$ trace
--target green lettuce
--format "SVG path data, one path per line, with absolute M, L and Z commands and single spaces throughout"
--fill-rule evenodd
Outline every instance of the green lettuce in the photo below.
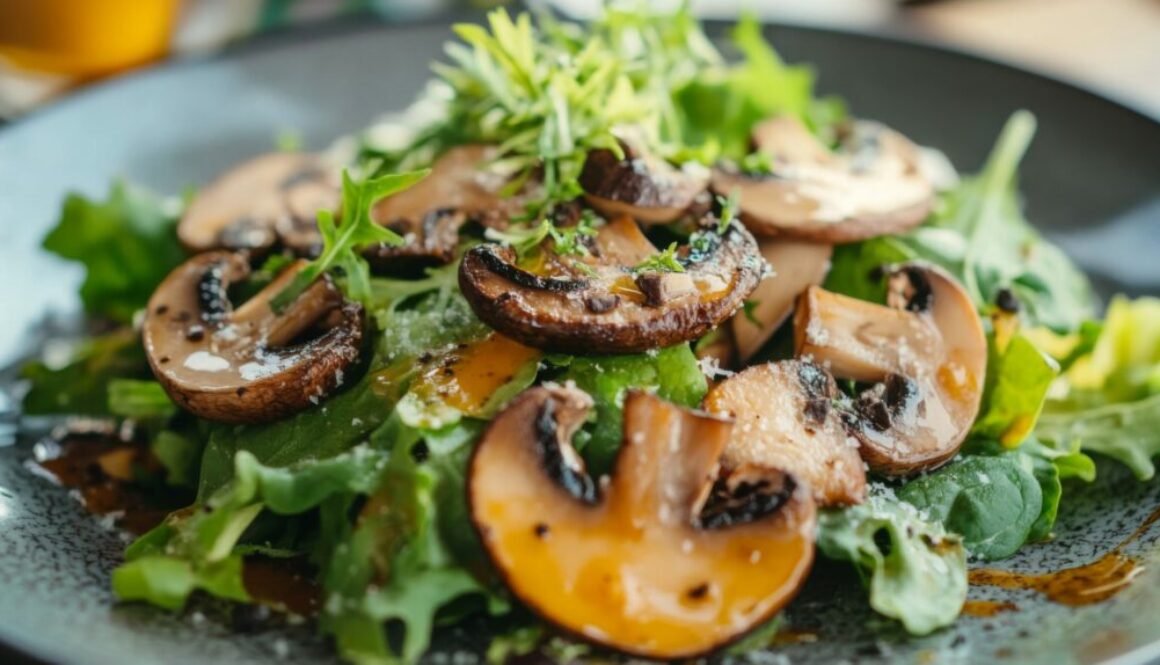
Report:
M 21 369 L 21 377 L 29 382 L 29 389 L 23 399 L 22 410 L 29 415 L 65 414 L 98 416 L 109 415 L 110 385 L 115 379 L 126 378 L 142 379 L 151 376 L 139 336 L 127 327 L 82 342 L 73 351 L 68 361 L 62 366 L 53 366 L 43 361 L 30 362 Z
M 576 437 L 575 442 L 593 472 L 597 474 L 609 471 L 619 449 L 623 434 L 623 402 L 628 389 L 650 390 L 666 400 L 689 407 L 698 405 L 707 391 L 707 382 L 689 345 L 682 344 L 647 353 L 611 356 L 582 356 L 557 358 L 553 361 L 567 366 L 557 380 L 562 383 L 571 381 L 593 398 L 595 405 L 588 426 Z
M 45 249 L 63 258 L 84 264 L 86 273 L 80 292 L 82 303 L 90 316 L 126 323 L 130 322 L 135 312 L 145 306 L 154 289 L 170 271 L 184 260 L 185 256 L 175 234 L 176 223 L 181 210 L 176 201 L 162 199 L 141 188 L 120 181 L 113 183 L 106 201 L 94 201 L 74 193 L 65 200 L 58 224 L 43 241 Z
M 965 601 L 967 589 L 966 555 L 959 537 L 946 532 L 941 524 L 925 519 L 913 505 L 883 495 L 873 495 L 863 504 L 841 509 L 829 509 L 820 512 L 817 543 L 820 552 L 828 558 L 852 562 L 869 588 L 870 604 L 880 614 L 898 620 L 911 634 L 924 635 L 955 622 Z
M 986 382 L 979 413 L 970 435 L 997 440 L 1010 449 L 1018 446 L 1033 430 L 1043 408 L 1048 392 L 1059 371 L 1059 365 L 1022 334 L 1016 333 L 1004 342 L 1000 337 L 1008 336 L 1000 331 L 990 336 Z

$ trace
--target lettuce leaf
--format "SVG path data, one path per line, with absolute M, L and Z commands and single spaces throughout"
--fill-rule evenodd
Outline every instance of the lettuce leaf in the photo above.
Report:
M 971 436 L 995 439 L 1008 448 L 1016 448 L 1032 432 L 1043 408 L 1048 391 L 1059 372 L 1058 364 L 1049 356 L 1042 352 L 1024 335 L 1016 333 L 1012 336 L 1003 331 L 1002 319 L 996 319 L 996 332 L 989 337 L 989 345 L 986 384 L 979 414 L 972 428 Z
M 566 365 L 566 369 L 557 379 L 562 382 L 572 381 L 594 399 L 595 405 L 588 426 L 575 439 L 577 446 L 594 474 L 609 472 L 620 445 L 623 433 L 623 402 L 628 389 L 651 390 L 666 400 L 690 407 L 698 405 L 707 391 L 707 384 L 689 344 L 682 344 L 643 354 L 604 356 L 583 356 L 556 358 L 553 362 Z
M 151 376 L 139 336 L 127 327 L 81 342 L 72 353 L 67 363 L 61 366 L 53 366 L 43 361 L 32 362 L 21 368 L 21 378 L 28 380 L 31 386 L 23 399 L 22 408 L 27 415 L 63 414 L 99 416 L 109 415 L 109 386 L 113 380 L 121 378 L 146 378 Z
M 846 508 L 824 510 L 819 513 L 818 548 L 828 558 L 852 562 L 869 588 L 870 605 L 879 613 L 898 620 L 910 634 L 924 635 L 955 622 L 965 601 L 967 590 L 966 555 L 959 537 L 946 532 L 939 523 L 927 520 L 910 504 L 881 494 L 872 496 L 863 504 Z
M 963 545 L 971 555 L 987 560 L 996 560 L 1010 556 L 1029 540 L 1033 527 L 1041 517 L 1043 506 L 1043 491 L 1033 471 L 1031 457 L 1015 454 L 994 456 L 966 456 L 938 470 L 910 481 L 897 491 L 898 498 L 911 504 L 948 530 L 963 537 Z M 1054 505 L 1050 521 L 1054 523 Z M 1056 506 L 1059 497 L 1054 496 Z
M 59 222 L 43 241 L 45 249 L 63 258 L 82 263 L 87 271 L 79 293 L 85 309 L 90 316 L 128 324 L 136 311 L 144 307 L 158 283 L 186 257 L 174 233 L 181 208 L 174 201 L 162 199 L 141 188 L 117 180 L 112 186 L 105 202 L 91 200 L 74 193 L 64 201 Z
M 1058 449 L 1067 449 L 1078 444 L 1083 450 L 1107 456 L 1128 466 L 1140 481 L 1150 480 L 1155 474 L 1153 458 L 1160 454 L 1160 394 L 1148 398 L 1131 402 L 1107 404 L 1071 412 L 1045 413 L 1041 418 L 1036 433 L 1040 439 Z

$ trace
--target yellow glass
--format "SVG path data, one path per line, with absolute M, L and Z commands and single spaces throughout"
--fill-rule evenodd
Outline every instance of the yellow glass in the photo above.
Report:
M 166 52 L 181 0 L 0 0 L 0 56 L 20 68 L 84 78 L 97 77 L 157 59 Z

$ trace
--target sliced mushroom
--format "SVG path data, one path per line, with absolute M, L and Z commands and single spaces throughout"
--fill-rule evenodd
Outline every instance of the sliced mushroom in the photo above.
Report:
M 722 454 L 721 463 L 726 471 L 753 465 L 782 469 L 805 482 L 811 488 L 815 501 L 824 506 L 857 504 L 865 499 L 866 476 L 863 463 L 858 453 L 858 441 L 848 434 L 839 415 L 831 406 L 838 393 L 834 380 L 826 371 L 814 364 L 793 360 L 753 366 L 715 385 L 704 398 L 703 407 L 707 412 L 735 419 L 735 433 Z
M 487 552 L 515 596 L 548 621 L 588 641 L 647 658 L 677 659 L 696 656 L 734 640 L 772 616 L 794 596 L 812 564 L 815 508 L 807 490 L 779 471 L 751 467 L 718 479 L 717 460 L 731 433 L 729 422 L 684 409 L 643 392 L 630 392 L 625 399 L 624 441 L 610 481 L 596 486 L 569 441 L 593 404 L 585 393 L 571 388 L 537 387 L 524 392 L 496 417 L 478 443 L 469 467 L 468 487 L 471 515 Z
M 466 254 L 460 268 L 459 285 L 477 315 L 491 327 L 529 346 L 567 353 L 632 353 L 697 339 L 734 313 L 754 288 L 765 267 L 751 235 L 735 223 L 721 236 L 713 230 L 702 231 L 677 253 L 684 272 L 635 271 L 625 259 L 637 260 L 647 242 L 631 221 L 618 221 L 600 228 L 595 244 L 599 251 L 582 258 L 555 257 L 533 271 L 517 266 L 515 252 L 494 244 L 479 245 Z
M 759 283 L 747 300 L 753 305 L 743 314 L 734 315 L 731 322 L 738 358 L 742 364 L 750 360 L 769 340 L 793 310 L 796 299 L 808 286 L 821 284 L 829 271 L 832 246 L 788 239 L 762 239 L 758 241 L 761 254 L 773 269 L 772 273 Z
M 856 122 L 837 153 L 830 153 L 798 119 L 786 116 L 769 120 L 755 127 L 754 139 L 757 150 L 772 157 L 775 172 L 758 177 L 719 167 L 713 172 L 712 189 L 720 195 L 739 194 L 742 221 L 756 234 L 797 238 L 827 243 L 853 242 L 880 235 L 903 232 L 924 221 L 934 201 L 934 187 L 921 170 L 919 149 L 902 135 L 876 123 Z
M 683 215 L 706 192 L 710 173 L 703 167 L 694 163 L 678 168 L 646 151 L 643 140 L 625 132 L 619 141 L 625 157 L 621 160 L 610 149 L 595 150 L 589 153 L 579 180 L 586 193 L 585 197 L 589 204 L 608 218 L 626 214 L 641 223 L 655 224 L 672 222 Z
M 265 251 L 277 244 L 287 247 L 297 254 L 307 256 L 315 254 L 321 245 L 315 219 L 319 209 L 336 209 L 340 202 L 340 189 L 332 171 L 318 155 L 302 153 L 273 153 L 254 158 L 227 171 L 200 192 L 190 204 L 177 227 L 178 237 L 187 250 L 196 253 L 219 248 Z
M 452 148 L 435 161 L 430 175 L 415 185 L 377 203 L 372 211 L 373 219 L 404 236 L 405 244 L 395 247 L 383 244 L 364 253 L 378 268 L 387 267 L 401 260 L 448 264 L 454 260 L 460 229 L 467 221 L 474 221 L 489 227 L 505 226 L 510 218 L 523 213 L 528 194 L 504 197 L 501 192 L 508 180 L 485 169 L 486 165 L 498 155 L 496 146 L 472 144 Z
M 952 277 L 934 266 L 911 264 L 896 269 L 889 277 L 888 306 L 878 305 L 812 287 L 803 295 L 795 315 L 795 346 L 798 355 L 828 368 L 835 377 L 876 384 L 859 395 L 855 413 L 848 418 L 848 425 L 861 443 L 861 453 L 872 469 L 884 473 L 902 475 L 935 467 L 954 457 L 977 415 L 985 378 L 987 347 L 984 331 L 969 296 Z
M 307 263 L 299 260 L 236 310 L 230 303 L 228 288 L 251 274 L 245 255 L 220 251 L 197 255 L 172 271 L 150 298 L 143 326 L 143 342 L 151 368 L 164 389 L 178 405 L 200 417 L 221 422 L 252 423 L 279 419 L 315 405 L 344 383 L 346 374 L 359 357 L 362 339 L 363 311 L 360 305 L 346 301 L 327 277 L 316 281 L 280 313 L 273 312 L 270 303 Z

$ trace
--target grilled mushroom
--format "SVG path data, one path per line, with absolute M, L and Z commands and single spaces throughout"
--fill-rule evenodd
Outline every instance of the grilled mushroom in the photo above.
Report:
M 174 270 L 159 286 L 150 299 L 143 325 L 143 342 L 151 368 L 164 389 L 178 405 L 200 417 L 221 422 L 250 423 L 280 419 L 317 403 L 343 384 L 346 374 L 359 357 L 362 338 L 363 310 L 359 304 L 347 302 L 327 277 L 315 282 L 282 312 L 273 312 L 269 303 L 307 263 L 298 261 L 237 309 L 230 304 L 228 288 L 251 274 L 245 255 L 220 251 L 196 255 Z
M 709 172 L 698 164 L 692 164 L 679 168 L 656 156 L 649 154 L 639 138 L 626 134 L 619 140 L 624 156 L 619 159 L 610 149 L 593 150 L 587 157 L 579 182 L 586 192 L 586 199 L 591 206 L 609 218 L 627 214 L 641 223 L 651 224 L 672 222 L 684 214 L 701 195 L 705 194 L 709 179 Z
M 571 353 L 625 353 L 638 352 L 696 339 L 733 314 L 755 286 L 765 267 L 750 233 L 734 223 L 721 235 L 710 229 L 698 232 L 676 253 L 683 272 L 633 270 L 651 246 L 632 221 L 624 218 L 601 228 L 595 241 L 596 251 L 584 258 L 551 257 L 534 271 L 518 266 L 514 251 L 491 243 L 477 246 L 464 256 L 459 275 L 460 287 L 476 314 L 491 327 L 525 344 L 547 350 Z
M 827 243 L 853 242 L 880 235 L 903 232 L 924 220 L 933 204 L 934 188 L 920 168 L 918 148 L 902 135 L 876 123 L 856 122 L 837 153 L 832 153 L 815 139 L 800 121 L 789 116 L 770 119 L 754 129 L 754 142 L 758 151 L 769 155 L 775 167 L 771 175 L 753 176 L 722 168 L 715 169 L 711 187 L 721 195 L 739 193 L 742 220 L 755 234 L 798 238 Z
M 709 412 L 734 419 L 736 432 L 722 454 L 721 463 L 726 471 L 753 465 L 782 469 L 805 482 L 820 506 L 859 504 L 865 497 L 866 474 L 858 450 L 858 442 L 848 434 L 839 415 L 830 404 L 839 395 L 833 378 L 823 369 L 811 363 L 791 360 L 753 366 L 726 379 L 712 388 L 705 398 L 703 408 Z
M 760 239 L 759 250 L 773 270 L 772 274 L 762 280 L 747 299 L 752 305 L 744 314 L 734 315 L 731 323 L 738 359 L 744 364 L 761 349 L 793 311 L 795 300 L 808 286 L 821 284 L 829 270 L 832 246 L 787 239 Z
M 177 227 L 178 237 L 187 250 L 195 253 L 220 248 L 263 252 L 277 244 L 284 246 L 297 254 L 307 256 L 315 254 L 321 245 L 314 217 L 319 209 L 336 209 L 340 202 L 340 191 L 331 169 L 316 155 L 300 153 L 273 153 L 254 158 L 224 173 L 199 193 L 190 204 Z
M 878 305 L 812 287 L 802 296 L 795 314 L 795 347 L 798 355 L 828 368 L 835 377 L 875 384 L 861 394 L 847 423 L 861 443 L 861 454 L 873 470 L 900 475 L 933 468 L 949 460 L 957 452 L 978 413 L 985 378 L 987 347 L 983 328 L 968 294 L 953 278 L 940 269 L 922 264 L 910 264 L 897 268 L 889 277 L 888 306 Z
M 727 421 L 683 409 L 643 392 L 630 392 L 625 399 L 624 442 L 609 483 L 595 484 L 569 441 L 592 405 L 589 396 L 573 388 L 537 387 L 524 392 L 496 417 L 478 443 L 468 471 L 469 510 L 489 556 L 515 596 L 548 621 L 591 642 L 647 658 L 670 659 L 694 657 L 734 640 L 772 616 L 794 596 L 812 564 L 815 508 L 808 491 L 789 476 L 773 469 L 744 468 L 719 479 L 716 462 L 732 431 Z
M 523 213 L 526 197 L 520 195 L 504 197 L 499 192 L 507 183 L 505 179 L 485 170 L 484 166 L 496 156 L 497 149 L 493 146 L 474 144 L 452 148 L 435 161 L 430 175 L 412 187 L 382 200 L 373 208 L 372 215 L 377 222 L 399 233 L 406 241 L 400 246 L 381 245 L 366 252 L 366 256 L 379 269 L 399 264 L 400 260 L 412 263 L 448 263 L 454 260 L 461 227 L 468 221 L 474 221 L 486 226 L 504 226 L 512 216 Z

